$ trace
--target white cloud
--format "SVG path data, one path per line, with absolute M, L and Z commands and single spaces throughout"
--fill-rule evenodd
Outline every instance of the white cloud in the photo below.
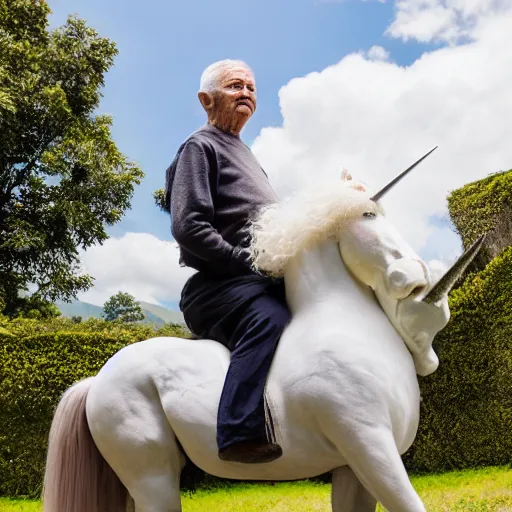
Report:
M 439 145 L 438 149 L 384 199 L 387 214 L 416 250 L 420 251 L 438 228 L 428 223 L 430 215 L 446 215 L 446 198 L 450 191 L 493 172 L 512 167 L 512 145 L 509 140 L 512 129 L 512 52 L 505 51 L 509 44 L 512 15 L 511 11 L 482 19 L 473 34 L 475 40 L 469 44 L 445 48 L 426 53 L 409 67 L 401 67 L 393 63 L 367 60 L 362 54 L 352 54 L 325 70 L 292 80 L 279 93 L 284 126 L 263 129 L 253 146 L 253 150 L 268 173 L 271 181 L 281 196 L 317 180 L 338 175 L 343 165 L 356 177 L 377 189 L 434 146 Z M 437 253 L 428 248 L 430 258 L 453 249 L 455 235 L 446 230 L 446 247 L 439 246 Z
M 390 55 L 388 51 L 381 46 L 376 45 L 371 47 L 367 53 L 369 60 L 380 61 L 386 61 L 388 60 Z
M 403 0 L 397 4 L 397 17 L 389 30 L 395 37 L 414 38 L 425 41 L 436 39 L 455 41 L 463 34 L 472 36 L 472 43 L 449 47 L 426 53 L 408 68 L 387 62 L 387 51 L 375 46 L 367 52 L 349 55 L 335 65 L 289 82 L 279 93 L 284 125 L 263 129 L 252 148 L 268 173 L 272 184 L 281 196 L 324 178 L 338 176 L 344 166 L 355 176 L 377 189 L 435 145 L 440 147 L 383 200 L 390 218 L 410 243 L 428 259 L 452 260 L 461 244 L 450 228 L 429 224 L 429 216 L 446 215 L 446 196 L 452 190 L 495 171 L 512 168 L 512 115 L 512 52 L 508 51 L 512 13 L 504 10 L 505 3 L 492 0 L 423 0 Z M 82 259 L 86 271 L 96 277 L 94 288 L 79 298 L 100 305 L 120 290 L 133 294 L 137 299 L 155 303 L 178 300 L 183 284 L 192 271 L 178 267 L 178 247 L 148 234 L 129 233 L 121 238 L 110 238 L 104 245 L 89 249 Z
M 156 304 L 179 300 L 182 288 L 187 278 L 192 274 L 192 270 L 179 267 L 179 253 L 176 243 L 163 241 L 148 233 L 127 233 L 122 237 L 108 239 L 102 246 L 98 245 L 89 249 L 81 255 L 83 270 L 95 278 L 94 287 L 79 296 L 80 300 L 101 306 L 113 295 L 120 291 L 132 294 L 139 300 Z
M 442 41 L 453 43 L 463 39 L 470 39 L 474 38 L 481 25 L 486 23 L 488 19 L 507 11 L 511 6 L 511 0 L 397 0 L 396 5 L 396 18 L 387 30 L 388 35 L 406 40 L 416 39 L 422 42 Z

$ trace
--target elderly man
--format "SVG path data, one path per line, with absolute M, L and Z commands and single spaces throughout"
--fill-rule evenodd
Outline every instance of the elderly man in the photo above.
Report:
M 256 87 L 253 72 L 244 62 L 227 60 L 210 65 L 202 75 L 198 96 L 209 120 L 182 144 L 166 174 L 166 198 L 171 214 L 173 236 L 180 246 L 180 264 L 198 270 L 184 286 L 180 306 L 188 327 L 196 336 L 216 340 L 231 350 L 231 359 L 218 409 L 217 440 L 221 460 L 251 463 L 271 462 L 281 456 L 283 450 L 275 441 L 270 413 L 264 398 L 265 383 L 278 341 L 290 318 L 290 313 L 286 304 L 283 281 L 259 274 L 251 268 L 248 251 L 249 239 L 248 223 L 260 207 L 278 201 L 266 175 L 253 154 L 240 138 L 241 131 L 256 109 Z

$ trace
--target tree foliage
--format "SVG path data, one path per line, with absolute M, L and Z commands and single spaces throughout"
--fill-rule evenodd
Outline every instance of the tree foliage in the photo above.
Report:
M 50 10 L 46 2 L 41 0 L 0 0 L 0 294 L 7 308 L 17 300 L 19 293 L 32 285 L 36 297 L 50 301 L 71 299 L 91 286 L 93 278 L 80 272 L 79 250 L 107 240 L 106 227 L 117 223 L 129 207 L 134 188 L 143 176 L 142 171 L 119 151 L 111 137 L 112 118 L 94 113 L 99 104 L 105 74 L 112 65 L 117 52 L 115 44 L 100 36 L 77 17 L 70 17 L 63 27 L 49 32 L 47 18 Z
M 133 296 L 127 293 L 119 292 L 113 296 L 105 303 L 103 308 L 104 312 L 104 318 L 108 321 L 134 322 L 144 320 L 144 314 L 140 305 Z
M 3 307 L 4 312 L 11 318 L 16 317 L 39 319 L 49 319 L 61 316 L 61 313 L 57 306 L 51 302 L 41 298 L 36 295 L 31 296 L 21 296 L 11 300 L 8 304 Z
M 169 212 L 170 214 L 170 209 L 165 196 L 165 191 L 162 187 L 162 189 L 155 190 L 153 193 L 153 197 L 155 205 L 158 208 L 163 212 L 168 214 Z

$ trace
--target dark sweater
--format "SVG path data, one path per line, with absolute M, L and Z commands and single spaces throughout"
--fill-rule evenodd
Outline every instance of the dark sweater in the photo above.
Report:
M 267 176 L 251 151 L 239 137 L 224 132 L 210 125 L 206 125 L 190 136 L 180 147 L 174 160 L 167 171 L 166 184 L 172 224 L 171 231 L 180 248 L 180 264 L 218 275 L 239 275 L 249 271 L 239 252 L 240 247 L 247 246 L 248 222 L 260 207 L 277 201 L 277 197 L 270 185 Z

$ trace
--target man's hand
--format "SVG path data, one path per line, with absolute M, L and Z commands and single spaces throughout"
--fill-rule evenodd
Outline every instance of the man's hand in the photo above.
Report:
M 252 260 L 250 251 L 246 248 L 238 246 L 234 248 L 230 265 L 230 269 L 237 274 L 241 272 L 245 273 L 249 270 L 254 273 L 256 271 L 252 266 Z

